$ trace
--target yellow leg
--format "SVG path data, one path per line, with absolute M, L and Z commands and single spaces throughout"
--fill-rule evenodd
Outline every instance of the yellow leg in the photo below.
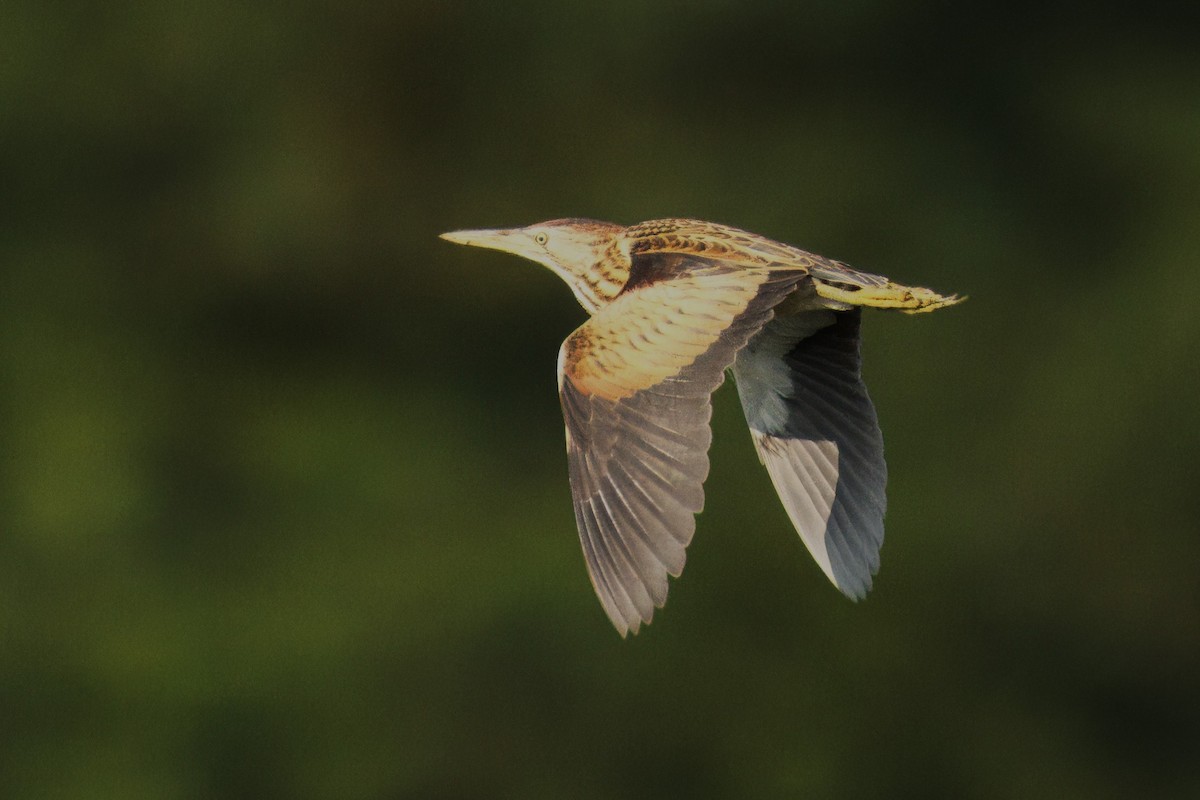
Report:
M 955 295 L 945 296 L 926 288 L 905 286 L 889 282 L 885 285 L 876 287 L 868 286 L 860 287 L 847 284 L 833 285 L 819 281 L 815 281 L 817 293 L 822 297 L 851 305 L 900 310 L 905 313 L 922 313 L 958 303 L 967 298 Z

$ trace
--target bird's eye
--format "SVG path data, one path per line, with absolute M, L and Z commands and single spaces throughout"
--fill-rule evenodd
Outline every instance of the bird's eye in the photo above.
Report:
M 544 245 L 548 242 L 548 238 L 547 234 L 543 233 L 537 233 L 534 238 L 535 242 L 539 245 Z

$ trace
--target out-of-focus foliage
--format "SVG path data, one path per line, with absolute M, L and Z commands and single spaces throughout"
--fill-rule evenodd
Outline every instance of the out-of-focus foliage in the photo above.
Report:
M 960 796 L 1011 797 L 1200 796 L 1200 370 L 1200 53 L 1195 12 L 1028 4 L 706 2 L 286 4 L 228 2 L 82 4 L 6 0 L 0 11 L 0 795 L 7 797 L 196 798 Z M 553 370 L 558 343 L 584 316 L 555 277 L 527 262 L 438 242 L 439 231 L 583 215 L 626 222 L 684 214 L 740 225 L 914 283 L 972 295 L 970 303 L 923 318 L 869 314 L 865 366 L 887 440 L 892 479 L 884 566 L 868 602 L 847 603 L 812 565 L 756 462 L 732 391 L 717 394 L 708 507 L 668 606 L 636 640 L 618 639 L 591 593 L 573 528 Z

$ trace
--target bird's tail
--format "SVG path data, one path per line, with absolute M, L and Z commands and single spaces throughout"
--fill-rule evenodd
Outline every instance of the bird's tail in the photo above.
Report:
M 877 286 L 863 286 L 848 282 L 824 280 L 818 278 L 814 282 L 818 294 L 823 298 L 848 306 L 866 306 L 885 309 L 895 309 L 907 313 L 921 313 L 956 304 L 967 298 L 956 295 L 942 295 L 928 288 L 906 286 L 889 281 Z

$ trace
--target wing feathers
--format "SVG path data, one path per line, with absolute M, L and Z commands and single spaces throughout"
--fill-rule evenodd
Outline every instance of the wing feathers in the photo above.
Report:
M 643 550 L 653 557 L 667 574 L 678 576 L 683 568 L 686 542 L 680 542 L 671 530 L 663 526 L 658 515 L 646 513 L 644 506 L 637 506 L 637 499 L 630 497 L 620 489 L 610 474 L 608 496 L 613 499 L 615 509 L 614 520 L 618 530 L 630 532 L 641 544 Z M 661 582 L 662 590 L 661 596 L 655 601 L 665 600 L 667 582 L 665 575 L 655 575 L 654 586 Z
M 560 353 L 560 391 L 567 430 L 568 460 L 578 526 L 592 584 L 615 627 L 624 635 L 651 620 L 654 609 L 665 603 L 669 575 L 680 575 L 695 528 L 694 516 L 704 505 L 703 483 L 709 471 L 707 451 L 711 440 L 709 398 L 738 352 L 771 317 L 773 308 L 806 277 L 803 273 L 777 274 L 726 267 L 711 259 L 694 258 L 688 271 L 675 264 L 675 278 L 645 285 L 609 304 L 566 340 Z
M 738 356 L 734 371 L 747 419 L 754 433 L 755 446 L 789 515 L 818 564 L 834 584 L 851 597 L 861 597 L 870 588 L 872 576 L 878 568 L 886 500 L 886 466 L 875 412 L 860 376 L 858 342 L 860 310 L 831 315 L 826 311 L 803 311 L 772 321 Z

